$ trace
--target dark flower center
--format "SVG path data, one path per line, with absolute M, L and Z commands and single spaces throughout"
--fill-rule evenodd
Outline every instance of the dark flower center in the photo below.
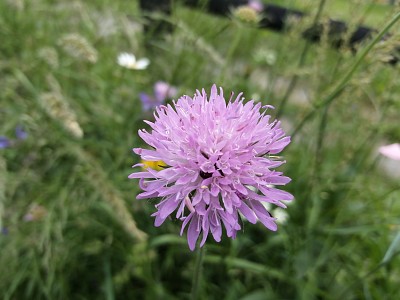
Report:
M 213 173 L 203 172 L 201 169 L 200 174 L 200 176 L 204 179 L 211 178 Z M 214 164 L 215 169 L 219 171 L 219 172 L 222 176 L 226 176 L 225 175 L 222 170 L 218 168 L 216 164 Z M 200 152 L 205 158 L 209 159 L 209 156 L 204 152 L 200 150 Z
M 212 177 L 213 173 L 211 173 L 205 172 L 201 170 L 200 172 L 200 176 L 204 179 L 206 179 Z M 225 175 L 221 169 L 218 169 L 217 165 L 215 163 L 214 166 L 222 176 L 226 176 Z
M 206 172 L 200 171 L 200 176 L 204 179 L 206 179 L 212 177 L 212 173 L 208 173 Z

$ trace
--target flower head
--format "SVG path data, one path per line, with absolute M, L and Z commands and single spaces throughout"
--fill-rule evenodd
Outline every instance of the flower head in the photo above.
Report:
M 0 149 L 2 148 L 6 148 L 10 147 L 11 143 L 11 142 L 8 138 L 4 136 L 0 136 Z
M 398 143 L 394 143 L 396 144 L 385 145 L 387 146 L 382 146 L 379 148 L 379 152 L 383 155 L 391 159 L 396 160 L 400 160 L 400 144 Z
M 159 81 L 155 83 L 154 88 L 154 96 L 144 93 L 140 93 L 139 97 L 142 103 L 143 109 L 144 111 L 148 111 L 162 104 L 166 101 L 167 98 L 172 98 L 176 96 L 177 92 L 177 91 L 176 87 L 172 86 L 171 85 L 167 83 L 162 81 Z
M 10 139 L 5 136 L 0 136 L 0 149 L 3 148 L 8 148 L 13 146 L 16 144 L 16 140 Z M 18 125 L 15 129 L 15 134 L 17 139 L 20 140 L 25 140 L 28 136 L 27 132 L 24 130 L 22 126 Z
M 257 10 L 256 10 L 248 5 L 244 5 L 238 7 L 233 10 L 233 15 L 239 20 L 245 23 L 253 24 L 257 24 L 260 20 L 260 16 Z
M 15 134 L 17 138 L 18 139 L 23 140 L 27 139 L 28 135 L 28 133 L 24 130 L 22 126 L 18 125 L 15 129 Z
M 271 121 L 265 110 L 260 113 L 261 104 L 251 101 L 244 103 L 241 92 L 233 101 L 233 92 L 227 104 L 224 97 L 222 87 L 219 92 L 214 84 L 209 97 L 204 90 L 198 91 L 193 97 L 183 96 L 171 105 L 156 107 L 155 122 L 144 121 L 152 128 L 151 132 L 140 130 L 139 135 L 153 150 L 134 148 L 134 152 L 147 161 L 163 161 L 166 165 L 162 171 L 149 168 L 145 171 L 132 173 L 128 178 L 138 178 L 142 192 L 136 199 L 161 198 L 156 205 L 155 226 L 159 226 L 176 210 L 175 216 L 182 221 L 181 235 L 188 225 L 187 236 L 189 248 L 193 250 L 201 233 L 202 237 L 200 247 L 204 245 L 209 232 L 218 243 L 222 235 L 222 228 L 225 226 L 227 237 L 236 238 L 236 232 L 241 229 L 239 219 L 241 213 L 251 224 L 259 221 L 273 232 L 277 229 L 276 220 L 261 203 L 268 202 L 284 208 L 287 207 L 280 201 L 294 199 L 291 194 L 271 186 L 284 185 L 291 180 L 273 169 L 285 163 L 273 155 L 282 151 L 290 142 L 290 137 L 286 136 L 278 121 Z M 138 164 L 133 167 L 144 166 Z
M 250 7 L 259 13 L 263 12 L 264 8 L 264 3 L 263 5 L 262 1 L 258 0 L 249 0 L 248 2 L 248 6 Z
M 137 60 L 134 54 L 128 53 L 122 53 L 118 55 L 117 61 L 120 66 L 130 69 L 141 70 L 146 69 L 150 63 L 149 59 L 145 58 L 140 58 L 142 59 Z

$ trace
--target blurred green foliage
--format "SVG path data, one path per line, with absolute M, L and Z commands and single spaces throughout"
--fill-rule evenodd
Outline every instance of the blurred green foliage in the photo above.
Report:
M 136 201 L 137 182 L 127 179 L 131 167 L 138 159 L 130 149 L 142 143 L 136 131 L 146 125 L 141 120 L 152 118 L 151 114 L 142 112 L 139 93 L 143 91 L 150 93 L 156 81 L 163 80 L 178 87 L 180 94 L 193 94 L 196 88 L 210 89 L 212 82 L 224 87 L 226 93 L 243 91 L 245 96 L 279 108 L 285 94 L 290 95 L 285 110 L 280 112 L 284 128 L 291 133 L 309 111 L 329 94 L 354 63 L 355 57 L 350 49 L 332 50 L 326 38 L 319 45 L 306 45 L 300 33 L 311 24 L 317 8 L 313 1 L 284 1 L 285 5 L 307 10 L 311 15 L 282 35 L 231 20 L 219 18 L 175 4 L 170 17 L 157 14 L 150 16 L 171 25 L 174 30 L 160 33 L 142 30 L 149 19 L 142 16 L 136 1 L 5 1 L 0 1 L 0 134 L 12 138 L 16 125 L 22 125 L 29 136 L 0 151 L 0 216 L 2 232 L 0 236 L 0 293 L 3 299 L 184 299 L 189 297 L 195 256 L 187 247 L 185 237 L 179 237 L 179 222 L 171 220 L 158 229 L 153 226 L 154 201 Z M 270 232 L 261 225 L 246 224 L 236 240 L 225 239 L 219 244 L 209 240 L 206 247 L 201 289 L 202 299 L 396 299 L 400 282 L 399 240 L 396 236 L 400 229 L 399 178 L 384 169 L 375 149 L 381 144 L 400 141 L 399 111 L 400 103 L 399 66 L 390 67 L 383 62 L 400 33 L 398 24 L 392 31 L 393 38 L 375 48 L 369 53 L 340 96 L 304 125 L 284 154 L 287 164 L 281 169 L 294 180 L 286 188 L 297 198 L 287 209 L 289 217 L 276 233 Z M 380 29 L 399 8 L 364 1 L 328 1 L 320 17 L 339 16 L 349 22 L 366 22 Z M 120 51 L 151 59 L 150 68 L 140 71 L 124 69 L 115 62 Z M 300 52 L 307 46 L 304 63 L 299 64 Z M 288 87 L 295 76 L 297 85 Z M 71 44 L 71 34 L 78 38 Z M 343 10 L 344 6 L 359 9 Z M 34 219 L 26 220 L 29 212 Z

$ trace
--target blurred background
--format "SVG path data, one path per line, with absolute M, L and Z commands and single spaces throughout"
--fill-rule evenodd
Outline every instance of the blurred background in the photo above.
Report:
M 0 230 L 0 296 L 6 299 L 189 299 L 196 254 L 188 249 L 185 236 L 179 237 L 180 221 L 169 219 L 159 228 L 154 227 L 152 215 L 157 200 L 135 200 L 139 188 L 136 180 L 127 180 L 132 167 L 139 159 L 130 149 L 144 145 L 136 131 L 147 126 L 142 120 L 152 120 L 154 107 L 185 94 L 193 95 L 196 89 L 210 89 L 213 83 L 223 87 L 226 94 L 244 92 L 244 97 L 277 107 L 269 113 L 281 120 L 287 133 L 292 136 L 292 144 L 282 153 L 287 163 L 279 169 L 293 180 L 284 188 L 296 197 L 286 210 L 270 208 L 278 220 L 278 232 L 271 232 L 261 224 L 251 225 L 246 220 L 236 240 L 207 241 L 199 299 L 397 299 L 400 276 L 400 162 L 379 153 L 379 146 L 400 142 L 400 21 L 388 27 L 389 21 L 400 12 L 399 1 L 346 0 L 220 1 L 130 1 L 0 0 Z M 366 50 L 378 33 L 387 29 L 387 33 Z

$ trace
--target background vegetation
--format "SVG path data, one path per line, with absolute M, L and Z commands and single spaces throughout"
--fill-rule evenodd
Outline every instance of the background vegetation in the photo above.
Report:
M 234 18 L 217 18 L 199 10 L 189 9 L 176 2 L 170 17 L 156 14 L 151 17 L 171 26 L 172 31 L 144 31 L 142 27 L 150 22 L 141 14 L 137 1 L 52 1 L 48 0 L 16 1 L 2 0 L 0 6 L 0 133 L 12 140 L 11 146 L 0 149 L 0 294 L 3 299 L 187 299 L 190 291 L 195 255 L 189 251 L 184 237 L 179 237 L 179 223 L 171 220 L 158 229 L 153 226 L 154 202 L 134 200 L 138 189 L 137 182 L 127 179 L 131 167 L 138 159 L 130 149 L 142 143 L 136 132 L 152 114 L 142 111 L 139 92 L 152 93 L 155 81 L 163 80 L 177 87 L 180 94 L 193 94 L 196 88 L 209 89 L 213 83 L 224 87 L 226 93 L 243 91 L 247 99 L 252 98 L 274 106 L 289 134 L 295 132 L 293 142 L 283 153 L 288 163 L 281 169 L 294 180 L 286 187 L 296 198 L 287 210 L 288 218 L 275 234 L 260 225 L 246 224 L 236 240 L 225 239 L 219 244 L 208 240 L 200 295 L 205 299 L 395 299 L 400 281 L 399 257 L 400 203 L 399 169 L 390 160 L 377 156 L 377 146 L 400 141 L 400 98 L 399 67 L 385 63 L 392 48 L 400 43 L 399 22 L 391 28 L 392 39 L 377 44 L 363 59 L 338 96 L 328 102 L 322 102 L 337 88 L 359 57 L 344 45 L 339 51 L 332 49 L 325 33 L 319 45 L 308 45 L 300 34 L 313 23 L 318 9 L 317 1 L 274 1 L 283 5 L 307 11 L 310 15 L 283 34 L 263 30 Z M 320 3 L 320 21 L 325 24 L 328 17 L 338 17 L 354 26 L 361 23 L 382 29 L 390 18 L 400 11 L 399 7 L 370 1 L 332 1 Z M 145 70 L 130 70 L 117 65 L 116 60 L 119 52 L 132 52 L 138 57 L 148 57 L 152 64 Z M 26 139 L 14 138 L 16 126 L 22 126 L 28 135 Z M 308 119 L 303 119 L 312 111 L 316 112 Z

